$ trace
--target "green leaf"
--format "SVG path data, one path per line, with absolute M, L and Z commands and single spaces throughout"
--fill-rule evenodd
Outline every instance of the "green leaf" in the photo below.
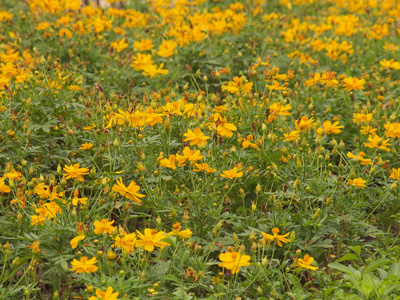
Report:
M 353 274 L 352 270 L 348 267 L 345 266 L 341 264 L 336 262 L 333 262 L 329 264 L 328 263 L 328 267 L 340 271 L 349 275 L 353 275 Z
M 164 239 L 163 240 L 163 241 L 168 243 L 174 248 L 176 248 L 176 242 L 175 244 L 176 238 L 177 237 L 168 237 Z
M 186 300 L 190 300 L 194 298 L 192 296 L 187 294 L 184 290 L 184 289 L 180 287 L 180 288 L 177 289 L 173 294 L 177 296 L 179 298 L 177 299 Z
M 188 249 L 184 248 L 182 248 L 179 255 L 181 262 L 182 266 L 189 257 L 190 253 L 190 251 Z
M 62 258 L 60 260 L 60 264 L 63 270 L 67 272 L 69 271 L 68 263 Z
M 288 273 L 287 275 L 289 280 L 294 286 L 301 287 L 301 284 L 299 278 L 295 276 L 292 274 Z
M 359 257 L 361 253 L 361 248 L 358 244 L 357 246 L 351 247 L 349 248 L 352 250 L 355 252 L 356 252 L 356 253 Z
M 356 255 L 352 253 L 348 253 L 341 258 L 336 261 L 336 262 L 340 262 L 349 260 L 353 261 L 354 260 L 360 260 L 360 258 Z
M 178 283 L 180 283 L 181 282 L 179 278 L 178 279 L 175 275 L 169 274 L 167 275 L 166 276 L 165 274 L 164 279 L 168 281 L 172 281 Z
M 396 278 L 400 279 L 400 264 L 398 263 L 393 263 L 388 273 L 388 275 L 392 275 L 398 277 Z
M 364 273 L 367 274 L 373 271 L 377 268 L 383 265 L 390 263 L 391 261 L 390 259 L 382 258 L 375 261 L 373 261 L 365 268 Z
M 367 274 L 363 277 L 361 285 L 362 289 L 364 292 L 367 298 L 374 288 L 374 284 L 372 279 L 370 275 L 368 274 Z

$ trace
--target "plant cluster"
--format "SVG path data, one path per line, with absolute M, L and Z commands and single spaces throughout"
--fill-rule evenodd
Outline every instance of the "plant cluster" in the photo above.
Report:
M 272 0 L 217 1 L 191 0 L 106 1 L 106 7 L 98 7 L 79 0 L 2 0 L 0 8 L 0 299 L 232 299 L 400 299 L 400 187 L 400 54 L 400 3 L 395 0 Z

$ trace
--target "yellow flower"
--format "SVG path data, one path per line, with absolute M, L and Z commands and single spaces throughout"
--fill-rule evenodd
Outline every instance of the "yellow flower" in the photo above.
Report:
M 287 134 L 284 133 L 284 137 L 285 137 L 284 141 L 290 141 L 299 140 L 300 138 L 300 131 L 299 131 L 295 130 L 297 131 L 292 131 Z
M 99 234 L 111 234 L 113 231 L 115 227 L 114 227 L 111 225 L 115 222 L 114 220 L 109 222 L 107 219 L 102 219 L 101 221 L 97 221 L 97 219 L 94 223 L 95 228 L 94 233 Z
M 348 91 L 355 90 L 360 90 L 364 89 L 364 86 L 362 86 L 366 83 L 364 79 L 360 79 L 353 77 L 348 77 L 343 80 L 343 86 L 344 90 Z
M 227 252 L 221 253 L 219 256 L 219 260 L 223 262 L 218 265 L 221 267 L 231 270 L 231 273 L 234 274 L 239 272 L 241 267 L 248 266 L 251 264 L 249 262 L 251 258 L 249 255 L 242 254 L 235 251 L 230 247 L 229 247 Z
M 229 170 L 225 170 L 220 176 L 226 178 L 232 179 L 237 178 L 239 178 L 243 176 L 243 172 L 237 172 L 238 168 L 236 167 L 232 168 L 234 169 Z
M 312 270 L 316 270 L 319 268 L 311 265 L 314 260 L 314 258 L 309 256 L 307 253 L 306 255 L 304 255 L 303 259 L 301 258 L 295 260 L 292 266 L 300 268 L 304 268 Z
M 187 138 L 183 141 L 190 141 L 190 145 L 196 145 L 199 147 L 201 147 L 207 145 L 207 141 L 210 137 L 209 136 L 205 136 L 204 133 L 202 133 L 200 129 L 196 128 L 193 133 L 193 131 L 189 129 L 186 131 L 188 132 L 183 135 Z
M 86 175 L 89 174 L 89 169 L 87 168 L 79 168 L 80 166 L 80 164 L 74 164 L 71 166 L 64 165 L 66 166 L 63 168 L 66 173 L 64 173 L 65 178 L 67 179 L 76 178 L 80 181 L 84 181 L 82 175 Z
M 239 92 L 243 93 L 250 93 L 253 85 L 253 84 L 251 81 L 250 83 L 247 81 L 245 76 L 240 77 L 235 76 L 233 79 L 233 81 L 228 82 L 227 85 L 223 85 L 222 87 L 222 91 L 226 91 L 230 93 L 235 93 Z
M 356 123 L 365 123 L 372 122 L 374 121 L 372 113 L 366 113 L 362 112 L 360 113 L 353 113 L 353 122 Z
M 370 148 L 376 148 L 384 150 L 387 152 L 391 151 L 390 150 L 387 146 L 389 146 L 392 144 L 388 144 L 389 139 L 383 140 L 385 139 L 381 138 L 377 135 L 373 136 L 369 136 L 368 139 L 369 143 L 364 143 L 364 146 L 366 146 Z
M 79 235 L 75 237 L 70 241 L 71 246 L 73 249 L 77 248 L 79 241 L 83 240 L 83 238 L 84 240 L 86 236 L 84 235 Z
M 194 172 L 197 172 L 206 171 L 207 174 L 209 174 L 213 173 L 217 171 L 216 169 L 212 169 L 207 163 L 203 163 L 201 164 L 195 164 L 195 167 L 198 169 L 193 169 Z
M 170 41 L 163 40 L 162 44 L 159 47 L 157 54 L 158 55 L 162 57 L 167 58 L 173 55 L 175 48 L 179 45 L 173 40 L 168 40 Z
M 0 181 L 0 193 L 9 193 L 11 190 L 11 188 L 5 184 L 4 179 L 5 178 L 1 178 Z
M 98 299 L 105 300 L 117 300 L 118 298 L 119 292 L 117 292 L 113 293 L 113 289 L 110 285 L 105 292 L 100 289 L 97 289 L 96 292 L 96 296 Z
M 337 121 L 332 124 L 331 121 L 325 121 L 323 124 L 323 129 L 324 127 L 325 134 L 329 135 L 332 134 L 338 134 L 342 131 L 340 129 L 344 127 L 345 126 L 338 126 L 339 124 L 339 122 Z
M 168 74 L 168 70 L 166 69 L 162 69 L 164 65 L 162 62 L 158 68 L 157 65 L 152 65 L 154 64 L 144 66 L 142 74 L 146 76 L 151 76 L 149 77 L 153 78 L 159 75 L 164 75 Z
M 384 128 L 386 129 L 385 135 L 390 138 L 399 138 L 400 140 L 400 123 L 396 123 L 386 122 L 388 123 L 384 124 Z
M 314 120 L 314 118 L 307 119 L 309 118 L 307 116 L 303 116 L 295 122 L 295 126 L 297 131 L 302 131 L 307 132 L 312 127 Z
M 32 249 L 32 252 L 38 253 L 40 249 L 39 246 L 40 242 L 33 242 L 30 246 L 29 248 Z
M 395 180 L 399 180 L 400 178 L 400 168 L 396 169 L 392 168 L 390 175 L 390 179 L 391 178 Z
M 292 114 L 288 111 L 292 108 L 290 104 L 288 104 L 284 106 L 281 103 L 277 102 L 278 103 L 273 103 L 269 108 L 271 112 L 271 114 L 278 115 L 280 115 L 287 116 Z
M 133 45 L 133 46 L 136 50 L 141 51 L 151 50 L 154 46 L 151 40 L 149 39 L 143 39 L 140 41 L 135 41 Z
M 117 184 L 114 184 L 112 190 L 119 193 L 124 196 L 130 200 L 134 200 L 138 205 L 141 205 L 141 200 L 138 198 L 142 198 L 146 196 L 145 195 L 137 193 L 140 189 L 140 186 L 136 185 L 135 181 L 131 181 L 128 187 L 125 186 L 122 181 L 122 177 L 119 182 L 117 179 Z
M 161 160 L 160 161 L 160 166 L 163 167 L 167 167 L 172 169 L 176 169 L 177 167 L 177 162 L 179 165 L 179 163 L 175 155 L 170 155 L 169 158 L 165 158 Z M 186 164 L 180 164 L 180 166 L 184 166 Z
M 274 81 L 273 84 L 274 85 L 270 85 L 266 84 L 265 86 L 270 90 L 286 90 L 286 86 L 284 85 L 280 86 L 279 82 L 278 81 Z
M 356 179 L 350 180 L 349 179 L 348 184 L 354 186 L 364 188 L 362 187 L 366 187 L 365 182 L 366 184 L 366 180 L 364 180 L 361 178 L 354 178 Z
M 154 64 L 153 59 L 152 61 L 152 56 L 151 54 L 147 54 L 137 53 L 137 57 L 133 57 L 134 61 L 131 65 L 137 71 L 143 70 L 145 67 L 150 65 Z
M 50 23 L 46 21 L 47 22 L 44 22 L 38 23 L 37 27 L 34 29 L 39 30 L 45 30 L 50 27 Z
M 164 248 L 165 246 L 169 246 L 170 244 L 166 242 L 161 241 L 169 236 L 162 231 L 157 232 L 157 230 L 148 228 L 146 228 L 143 235 L 141 232 L 137 231 L 137 235 L 139 238 L 139 240 L 137 240 L 136 244 L 141 247 L 145 250 L 151 253 L 154 249 L 154 247 L 159 247 Z
M 219 122 L 218 123 L 217 128 L 217 132 L 220 136 L 225 137 L 230 137 L 233 135 L 233 131 L 237 131 L 237 127 L 233 124 L 231 123 L 227 123 L 225 119 L 223 119 Z
M 380 63 L 383 67 L 398 70 L 400 69 L 400 64 L 399 62 L 395 62 L 394 59 L 392 59 L 389 61 L 388 62 L 385 58 L 384 60 L 380 61 Z
M 126 40 L 124 39 L 120 39 L 122 40 L 116 40 L 116 41 L 111 43 L 111 47 L 117 51 L 117 53 L 119 53 L 125 49 L 130 45 L 124 41 Z
M 276 227 L 272 229 L 273 235 L 272 235 L 262 232 L 261 233 L 265 238 L 266 240 L 275 241 L 281 248 L 282 246 L 282 241 L 283 243 L 287 243 L 290 241 L 286 238 L 290 233 L 290 232 L 283 235 L 278 235 L 278 234 L 280 230 Z
M 88 150 L 92 148 L 93 147 L 93 143 L 85 143 L 81 145 L 80 149 L 83 150 Z
M 88 260 L 88 257 L 86 256 L 82 256 L 80 260 L 81 261 L 74 259 L 71 263 L 72 266 L 71 271 L 75 271 L 77 273 L 83 273 L 81 272 L 90 273 L 88 274 L 96 272 L 98 269 L 98 267 L 94 264 L 98 262 L 97 261 L 96 257 L 94 257 Z
M 371 159 L 364 159 L 365 153 L 363 152 L 361 152 L 357 155 L 355 155 L 348 151 L 347 156 L 348 157 L 356 161 L 360 162 L 360 164 L 365 165 L 372 165 Z
M 184 230 L 180 231 L 181 229 L 182 228 L 180 223 L 178 222 L 172 226 L 174 230 L 169 233 L 172 236 L 178 236 L 182 238 L 190 238 L 192 234 L 192 231 L 189 229 Z
M 202 159 L 203 157 L 204 156 L 200 155 L 200 150 L 195 151 L 190 149 L 189 147 L 185 147 L 183 151 L 183 156 L 179 155 L 176 156 L 176 158 L 180 165 L 183 165 L 187 160 L 190 161 L 197 161 Z
M 253 148 L 254 149 L 258 149 L 258 146 L 254 143 L 250 142 L 253 140 L 253 136 L 251 135 L 246 136 L 248 137 L 243 137 L 242 140 L 242 148 L 245 149 L 249 147 Z
M 137 239 L 137 237 L 135 233 L 130 233 L 132 234 L 123 234 L 125 235 L 121 238 L 120 236 L 116 236 L 115 238 L 115 242 L 114 246 L 120 247 L 124 249 L 126 252 L 131 253 L 131 252 L 136 245 Z
M 361 126 L 361 128 L 360 133 L 364 135 L 368 135 L 375 136 L 376 134 L 377 128 L 374 128 L 370 126 Z

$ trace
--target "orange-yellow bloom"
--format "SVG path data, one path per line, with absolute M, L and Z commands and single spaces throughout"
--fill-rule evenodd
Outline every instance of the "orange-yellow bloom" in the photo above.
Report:
M 236 167 L 232 168 L 234 169 L 229 170 L 225 170 L 220 176 L 226 178 L 232 179 L 237 178 L 239 178 L 243 176 L 243 172 L 237 172 L 238 168 Z
M 88 257 L 86 256 L 82 256 L 80 260 L 81 261 L 74 259 L 71 263 L 72 266 L 71 271 L 75 271 L 77 273 L 83 273 L 81 272 L 90 273 L 88 274 L 96 272 L 98 269 L 98 267 L 94 265 L 98 262 L 97 261 L 96 257 L 94 257 L 88 260 Z
M 381 149 L 387 152 L 391 151 L 390 150 L 387 146 L 389 146 L 392 144 L 388 144 L 389 139 L 383 140 L 385 139 L 381 138 L 377 135 L 373 136 L 369 136 L 368 139 L 369 143 L 364 143 L 364 146 L 366 146 L 370 148 L 376 148 Z
M 388 61 L 385 59 L 381 61 L 380 62 L 380 63 L 383 67 L 398 70 L 400 69 L 400 63 L 395 61 L 393 60 L 395 59 L 390 59 L 392 60 Z
M 119 193 L 124 196 L 130 200 L 134 200 L 138 205 L 141 205 L 141 200 L 138 198 L 142 198 L 146 196 L 145 195 L 137 193 L 140 189 L 140 186 L 136 185 L 135 181 L 131 181 L 128 187 L 125 186 L 122 181 L 122 178 L 120 178 L 119 181 L 117 179 L 117 183 L 113 186 L 112 190 Z
M 96 299 L 104 300 L 117 300 L 118 298 L 119 292 L 117 292 L 113 293 L 113 288 L 110 286 L 109 286 L 106 291 L 99 289 L 96 290 L 96 297 L 90 297 L 89 300 L 92 300 L 92 298 Z M 97 296 L 97 299 L 96 298 Z
M 154 249 L 154 247 L 159 247 L 163 248 L 170 245 L 169 243 L 162 241 L 164 239 L 168 237 L 167 234 L 166 234 L 162 231 L 157 232 L 157 230 L 148 228 L 146 228 L 143 235 L 141 232 L 137 231 L 137 236 L 140 238 L 136 242 L 137 245 L 141 247 L 145 250 L 151 253 Z
M 179 155 L 176 156 L 176 158 L 180 165 L 183 165 L 187 160 L 190 161 L 197 161 L 202 159 L 203 157 L 204 156 L 200 155 L 200 150 L 195 151 L 190 149 L 189 147 L 185 147 L 183 151 L 183 156 Z
M 360 162 L 360 164 L 365 165 L 372 165 L 371 159 L 366 159 L 364 158 L 365 154 L 364 152 L 359 152 L 359 154 L 357 155 L 355 155 L 348 151 L 347 156 L 348 157 L 356 161 Z
M 172 236 L 177 236 L 183 238 L 190 238 L 192 234 L 192 231 L 190 229 L 182 230 L 181 232 L 181 224 L 178 222 L 172 226 L 174 230 L 169 233 Z
M 290 241 L 286 238 L 290 233 L 290 232 L 283 235 L 278 235 L 278 234 L 280 230 L 276 227 L 272 229 L 273 235 L 272 235 L 262 232 L 261 233 L 265 238 L 266 240 L 275 241 L 281 248 L 282 246 L 282 241 L 283 243 L 287 243 Z
M 120 247 L 122 248 L 129 253 L 131 253 L 131 252 L 136 245 L 137 239 L 137 237 L 135 233 L 130 233 L 132 234 L 123 234 L 125 235 L 121 238 L 120 236 L 116 236 L 115 238 L 115 242 L 114 246 Z
M 80 181 L 84 181 L 82 175 L 86 175 L 89 174 L 89 169 L 87 168 L 80 168 L 80 164 L 74 164 L 71 166 L 64 165 L 66 166 L 63 168 L 66 173 L 64 173 L 65 178 L 68 179 L 76 178 Z
M 81 145 L 80 149 L 83 150 L 88 150 L 92 148 L 93 147 L 93 143 L 85 143 Z
M 364 79 L 360 79 L 353 77 L 348 77 L 343 80 L 343 86 L 344 90 L 348 91 L 355 90 L 360 90 L 364 89 L 364 86 L 362 86 L 366 83 Z
M 187 138 L 183 141 L 190 141 L 190 145 L 196 145 L 199 147 L 201 147 L 207 145 L 207 141 L 210 137 L 209 136 L 205 136 L 204 133 L 202 133 L 200 129 L 196 128 L 193 133 L 193 131 L 192 130 L 188 129 L 186 133 L 183 135 Z
M 390 174 L 390 178 L 394 179 L 395 180 L 399 180 L 400 178 L 400 168 L 397 169 L 393 168 L 392 169 Z
M 113 231 L 115 227 L 111 225 L 116 221 L 108 221 L 107 219 L 103 219 L 100 221 L 95 221 L 94 224 L 95 228 L 94 233 L 99 234 L 111 234 Z
M 366 184 L 366 180 L 364 180 L 361 178 L 354 178 L 356 179 L 351 179 L 348 181 L 348 185 L 350 185 L 358 187 L 366 187 L 365 182 Z
M 221 267 L 231 270 L 231 273 L 234 274 L 239 272 L 241 267 L 248 266 L 250 265 L 250 261 L 251 257 L 248 255 L 242 254 L 235 251 L 230 247 L 229 246 L 228 251 L 229 252 L 220 253 L 219 258 L 222 262 L 218 265 Z
M 77 248 L 79 241 L 83 240 L 83 238 L 84 240 L 86 236 L 84 235 L 79 235 L 75 237 L 70 241 L 71 246 L 73 249 Z
M 312 270 L 316 270 L 319 268 L 311 265 L 313 263 L 314 259 L 315 258 L 311 257 L 307 254 L 305 255 L 304 255 L 303 259 L 301 258 L 296 259 L 294 262 L 292 266 L 300 268 L 304 268 Z

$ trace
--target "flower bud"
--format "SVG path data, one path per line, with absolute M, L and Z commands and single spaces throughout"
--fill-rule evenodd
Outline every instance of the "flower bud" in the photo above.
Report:
M 107 254 L 107 258 L 110 262 L 111 261 L 115 260 L 116 256 L 116 253 L 112 252 L 114 251 L 109 250 Z
M 255 190 L 256 190 L 256 193 L 259 194 L 262 192 L 262 188 L 260 184 L 258 183 Z
M 295 188 L 299 188 L 300 186 L 300 180 L 298 179 L 296 179 L 293 184 Z
M 238 241 L 238 237 L 236 233 L 233 235 L 233 240 L 236 244 Z
M 295 239 L 295 231 L 292 231 L 290 235 L 290 242 L 293 243 Z
M 345 146 L 344 142 L 342 141 L 344 140 L 340 140 L 339 147 L 340 150 L 344 150 Z
M 269 260 L 265 257 L 263 257 L 261 262 L 263 266 L 267 265 L 268 261 Z
M 10 251 L 11 246 L 8 241 L 3 247 L 5 255 L 7 255 Z

